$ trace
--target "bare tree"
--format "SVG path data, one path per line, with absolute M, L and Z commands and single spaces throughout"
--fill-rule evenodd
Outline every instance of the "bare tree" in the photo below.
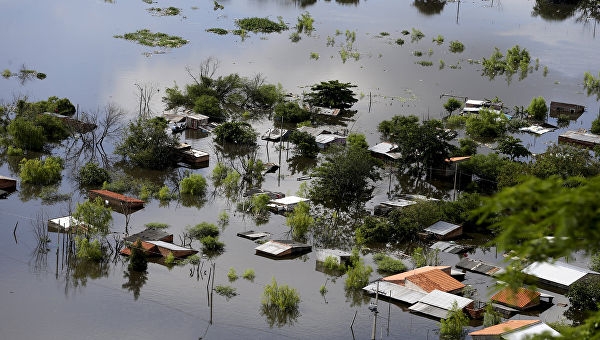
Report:
M 139 92 L 138 96 L 139 100 L 139 109 L 138 114 L 140 118 L 148 119 L 152 115 L 152 111 L 150 105 L 152 98 L 160 91 L 154 84 L 146 83 L 141 85 L 137 83 L 133 84 L 138 88 Z
M 123 123 L 126 113 L 121 107 L 114 103 L 108 103 L 104 108 L 104 114 L 97 120 L 98 124 L 99 130 L 97 130 L 96 145 L 102 149 L 104 149 L 102 145 L 105 139 L 117 136 L 120 134 L 123 128 Z
M 188 66 L 186 67 L 186 71 L 188 74 L 194 81 L 198 85 L 207 85 L 206 82 L 213 78 L 219 66 L 219 61 L 213 57 L 209 57 L 203 61 L 200 65 L 199 70 L 199 75 L 195 76 L 192 68 Z

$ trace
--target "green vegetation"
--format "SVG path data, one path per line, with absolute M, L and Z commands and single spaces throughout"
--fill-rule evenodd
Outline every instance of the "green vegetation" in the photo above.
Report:
M 289 142 L 295 145 L 294 153 L 303 157 L 316 158 L 319 152 L 319 148 L 317 144 L 314 136 L 307 132 L 297 131 L 299 130 L 294 130 L 288 137 Z
M 181 180 L 180 184 L 181 190 L 181 194 L 187 194 L 195 196 L 201 196 L 205 194 L 207 186 L 207 182 L 205 178 L 200 174 L 189 174 L 188 176 Z
M 313 24 L 314 24 L 314 20 L 311 16 L 309 12 L 304 12 L 298 17 L 296 27 L 297 32 L 300 33 L 304 32 L 305 34 L 310 35 L 314 29 Z
M 311 86 L 311 92 L 307 94 L 307 100 L 311 105 L 330 108 L 348 109 L 351 108 L 354 103 L 358 101 L 355 97 L 354 93 L 351 89 L 357 86 L 350 83 L 342 83 L 337 80 L 332 80 Z
M 526 157 L 531 155 L 531 153 L 526 147 L 522 145 L 522 141 L 516 137 L 510 136 L 505 136 L 499 140 L 495 150 L 510 157 L 510 161 L 514 161 L 519 158 Z
M 80 185 L 85 186 L 101 186 L 105 182 L 110 182 L 111 178 L 110 174 L 107 170 L 102 168 L 96 163 L 92 162 L 87 162 L 84 166 L 80 168 L 79 173 L 77 177 Z
M 307 110 L 303 108 L 296 102 L 283 102 L 276 105 L 274 109 L 274 122 L 279 122 L 292 123 L 299 123 L 305 121 L 310 120 L 312 114 Z
M 320 56 L 319 55 L 319 54 L 315 52 L 311 52 L 310 54 L 310 58 L 316 60 L 318 60 Z
M 292 32 L 289 37 L 291 41 L 295 43 L 301 40 L 301 37 L 299 33 L 297 32 Z
M 175 147 L 178 143 L 177 136 L 167 132 L 168 125 L 165 119 L 161 117 L 149 119 L 139 118 L 129 124 L 124 132 L 124 136 L 117 145 L 115 150 L 115 154 L 120 155 L 125 159 L 140 167 L 151 169 L 164 169 L 174 164 Z
M 442 35 L 438 35 L 437 37 L 432 40 L 432 42 L 434 42 L 438 44 L 439 45 L 441 45 L 444 41 L 444 37 Z
M 481 109 L 478 114 L 473 114 L 469 115 L 466 121 L 466 133 L 473 138 L 486 138 L 491 139 L 499 137 L 506 133 L 508 124 L 508 119 L 501 113 L 486 109 Z
M 490 302 L 485 305 L 485 309 L 483 319 L 483 326 L 485 327 L 489 327 L 495 325 L 496 325 L 502 322 L 502 315 L 494 309 L 493 304 Z
M 280 32 L 288 29 L 287 24 L 286 26 L 281 17 L 278 18 L 279 22 L 277 23 L 272 21 L 267 18 L 251 17 L 253 18 L 245 18 L 236 20 L 235 22 L 238 27 L 243 30 L 250 31 L 256 33 L 267 33 Z
M 297 310 L 300 302 L 300 296 L 296 290 L 286 285 L 279 285 L 273 276 L 271 283 L 266 285 L 263 293 L 262 302 L 262 307 L 266 309 L 274 309 L 282 311 L 291 310 Z
M 102 260 L 104 256 L 100 242 L 96 239 L 90 241 L 87 237 L 77 236 L 75 238 L 75 246 L 77 250 L 76 255 L 78 259 L 89 261 L 98 262 Z
M 237 295 L 238 295 L 235 288 L 230 286 L 218 285 L 214 288 L 214 289 L 217 294 L 226 297 L 227 300 Z
M 114 38 L 119 38 L 127 40 L 135 41 L 142 45 L 154 47 L 158 46 L 163 47 L 175 48 L 180 47 L 188 43 L 188 41 L 180 37 L 176 36 L 170 36 L 164 33 L 159 33 L 161 32 L 154 33 L 147 29 L 143 29 L 137 31 L 133 33 L 127 33 L 123 35 L 115 35 Z
M 19 165 L 19 175 L 23 183 L 39 185 L 46 185 L 58 183 L 62 179 L 61 173 L 63 166 L 63 162 L 60 158 L 51 156 L 44 159 L 29 159 L 31 160 L 22 159 Z
M 168 186 L 164 185 L 159 189 L 159 190 L 157 194 L 157 198 L 161 201 L 163 202 L 168 201 L 174 198 L 175 196 L 172 192 L 171 194 L 171 190 Z
M 210 28 L 205 30 L 210 33 L 214 33 L 220 35 L 224 35 L 228 34 L 228 30 L 221 28 Z
M 403 45 L 405 41 L 403 39 L 399 38 L 397 39 L 396 39 L 395 43 L 398 45 L 402 46 Z
M 594 77 L 591 73 L 587 72 L 585 72 L 583 82 L 588 96 L 595 94 L 597 99 L 600 99 L 600 71 L 598 77 Z M 544 72 L 544 76 L 547 72 L 547 67 L 545 67 Z
M 400 260 L 393 258 L 382 253 L 378 253 L 373 256 L 373 259 L 378 266 L 377 271 L 383 274 L 394 274 L 406 271 L 406 267 L 404 263 Z
M 255 273 L 256 272 L 252 269 L 246 269 L 242 275 L 242 278 L 253 282 L 256 276 Z
M 506 74 L 508 82 L 514 73 L 519 72 L 519 80 L 524 79 L 529 71 L 531 59 L 529 53 L 526 49 L 522 49 L 517 45 L 508 50 L 505 58 L 497 47 L 489 59 L 483 58 L 482 67 L 483 65 L 483 75 L 488 77 L 490 79 L 494 79 L 496 75 L 501 75 Z
M 219 228 L 215 225 L 211 223 L 207 222 L 202 222 L 193 227 L 187 227 L 186 230 L 190 237 L 200 240 L 201 239 L 208 236 L 217 237 L 219 236 Z
M 469 326 L 469 319 L 458 306 L 457 302 L 453 301 L 452 308 L 448 312 L 446 318 L 441 320 L 440 335 L 440 339 L 463 339 L 466 333 L 464 327 Z
M 98 235 L 105 236 L 110 230 L 110 226 L 112 222 L 112 212 L 110 208 L 106 206 L 104 202 L 100 197 L 97 197 L 93 200 L 87 200 L 82 203 L 77 203 L 75 210 L 72 215 L 72 217 L 82 222 L 86 225 L 84 232 L 88 237 Z
M 421 51 L 413 51 L 413 56 L 421 57 L 423 54 L 423 52 Z
M 327 271 L 334 272 L 344 273 L 346 270 L 346 266 L 342 263 L 340 263 L 336 257 L 332 256 L 326 256 L 324 263 L 323 261 L 323 266 Z
M 462 107 L 462 102 L 456 99 L 457 98 L 450 97 L 447 101 L 443 106 L 446 111 L 450 114 L 458 109 Z
M 164 16 L 175 16 L 180 14 L 181 13 L 181 9 L 174 7 L 170 7 L 164 8 L 160 8 L 152 7 L 148 9 L 149 12 L 155 15 Z
M 219 253 L 223 251 L 225 245 L 223 242 L 219 241 L 217 237 L 209 236 L 207 236 L 202 238 L 201 237 L 200 241 L 203 246 L 203 252 L 208 253 Z
M 147 267 L 147 261 L 146 257 L 142 248 L 141 242 L 138 238 L 138 240 L 129 246 L 131 251 L 129 259 L 128 269 L 135 271 L 142 272 L 146 271 Z
M 230 218 L 228 213 L 225 211 L 221 211 L 218 216 L 218 225 L 222 228 L 229 224 L 229 220 Z
M 236 281 L 239 277 L 236 272 L 234 268 L 230 268 L 227 275 L 229 281 L 231 282 Z
M 429 66 L 433 66 L 433 62 L 431 61 L 421 60 L 414 63 L 421 65 L 422 66 L 428 67 Z
M 464 47 L 465 48 L 463 43 L 459 41 L 451 41 L 449 45 L 449 48 L 450 52 L 455 53 L 461 53 L 464 51 Z
M 411 42 L 416 42 L 420 40 L 424 37 L 425 37 L 425 33 L 424 35 L 420 30 L 413 28 L 412 29 L 411 38 Z
M 531 100 L 530 104 L 527 109 L 528 114 L 534 119 L 540 121 L 545 121 L 548 111 L 548 107 L 544 98 L 540 96 L 539 97 L 535 97 Z
M 347 271 L 347 277 L 345 281 L 345 285 L 346 289 L 361 289 L 366 286 L 369 282 L 369 277 L 373 270 L 370 266 L 365 265 L 363 259 L 359 257 L 357 250 L 353 250 L 353 256 L 352 263 L 349 267 Z
M 252 146 L 256 145 L 257 132 L 253 129 L 251 125 L 245 122 L 225 122 L 214 129 L 215 141 L 220 144 L 227 143 L 242 145 Z
M 418 247 L 413 250 L 411 255 L 411 259 L 414 268 L 419 268 L 425 266 L 435 266 L 440 264 L 439 256 L 439 249 L 423 249 L 422 247 Z
M 170 267 L 170 266 L 174 266 L 172 265 L 176 264 L 176 259 L 173 253 L 171 252 L 169 252 L 165 258 L 164 261 L 165 264 Z
M 383 37 L 391 35 L 388 33 L 390 32 L 380 32 L 380 34 L 379 35 Z
M 143 225 L 147 228 L 161 229 L 165 229 L 169 227 L 170 225 L 166 223 L 158 222 L 150 222 Z
M 304 202 L 299 202 L 294 208 L 293 212 L 289 214 L 286 218 L 286 223 L 292 230 L 292 234 L 294 239 L 301 239 L 305 238 L 306 234 L 314 224 L 314 219 L 310 213 L 310 207 L 308 203 Z

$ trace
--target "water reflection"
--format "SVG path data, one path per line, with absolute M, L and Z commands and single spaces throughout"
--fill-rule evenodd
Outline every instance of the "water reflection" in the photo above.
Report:
M 443 10 L 446 4 L 446 0 L 415 0 L 413 4 L 419 11 L 421 14 L 428 15 L 433 15 L 440 14 Z
M 362 289 L 349 288 L 345 288 L 345 292 L 346 302 L 350 302 L 350 307 L 359 307 L 361 306 L 369 303 L 372 297 L 364 293 Z
M 537 17 L 538 16 L 545 20 L 552 21 L 562 21 L 574 15 L 579 6 L 579 1 L 560 1 L 540 0 L 536 0 L 535 4 L 532 11 L 532 17 Z
M 94 280 L 108 277 L 110 266 L 108 259 L 98 262 L 80 259 L 76 259 L 74 255 L 69 255 L 68 258 L 67 270 L 65 274 L 65 293 L 67 296 L 70 290 L 85 287 L 90 279 Z
M 275 308 L 269 308 L 262 304 L 260 310 L 260 315 L 265 317 L 268 324 L 271 329 L 274 325 L 279 328 L 285 326 L 285 325 L 292 326 L 296 323 L 300 315 L 298 308 L 289 308 L 285 309 Z
M 147 271 L 137 271 L 130 269 L 123 272 L 123 278 L 128 279 L 123 285 L 122 283 L 122 288 L 128 291 L 133 293 L 134 299 L 136 301 L 139 297 L 141 289 L 146 283 L 148 278 L 148 274 Z

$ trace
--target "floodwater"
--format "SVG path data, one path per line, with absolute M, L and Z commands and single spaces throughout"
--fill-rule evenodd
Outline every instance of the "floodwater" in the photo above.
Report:
M 376 124 L 395 115 L 414 114 L 424 119 L 441 117 L 446 94 L 478 99 L 499 97 L 508 107 L 527 106 L 533 97 L 585 105 L 588 110 L 568 127 L 539 137 L 517 135 L 535 152 L 542 152 L 565 129 L 588 128 L 598 112 L 597 98 L 587 96 L 582 85 L 583 73 L 598 73 L 597 52 L 600 48 L 594 20 L 579 20 L 580 11 L 562 7 L 544 7 L 536 1 L 506 0 L 437 3 L 430 1 L 277 1 L 256 0 L 222 1 L 223 9 L 213 10 L 213 3 L 185 1 L 146 3 L 142 1 L 1 1 L 0 67 L 16 72 L 23 66 L 48 74 L 46 79 L 19 83 L 17 79 L 0 79 L 0 100 L 7 102 L 25 94 L 32 102 L 54 96 L 69 98 L 83 112 L 97 110 L 111 101 L 134 113 L 138 106 L 137 84 L 150 84 L 159 89 L 151 105 L 157 115 L 163 110 L 160 98 L 166 87 L 192 82 L 185 67 L 195 69 L 210 56 L 219 61 L 218 76 L 234 73 L 249 77 L 261 73 L 269 83 L 280 83 L 287 92 L 300 93 L 312 84 L 333 79 L 356 84 L 360 99 L 348 128 L 365 134 L 371 144 L 379 141 Z M 122 259 L 94 268 L 71 268 L 65 264 L 53 233 L 46 254 L 37 252 L 33 226 L 37 221 L 67 215 L 75 203 L 86 199 L 73 178 L 73 165 L 66 168 L 58 192 L 72 196 L 72 201 L 49 203 L 28 195 L 25 187 L 0 202 L 0 297 L 0 339 L 104 339 L 173 338 L 182 339 L 297 338 L 366 339 L 371 337 L 373 318 L 368 309 L 369 296 L 346 294 L 343 277 L 336 278 L 317 271 L 313 253 L 291 260 L 276 261 L 254 255 L 255 243 L 235 236 L 238 231 L 260 230 L 272 233 L 274 238 L 288 238 L 284 217 L 272 214 L 267 224 L 258 225 L 235 210 L 235 205 L 217 196 L 200 207 L 185 207 L 175 201 L 164 207 L 153 201 L 131 216 L 130 233 L 139 232 L 147 222 L 168 222 L 176 242 L 186 226 L 205 221 L 215 223 L 219 212 L 227 211 L 232 219 L 221 235 L 226 251 L 215 259 L 215 284 L 231 285 L 240 294 L 228 300 L 215 294 L 212 313 L 208 305 L 207 289 L 209 260 L 205 259 L 199 277 L 187 266 L 168 267 L 151 263 L 145 276 L 131 278 Z M 406 312 L 406 306 L 380 303 L 376 330 L 377 338 L 412 339 L 436 338 L 440 322 Z M 294 44 L 289 38 L 290 31 L 279 34 L 250 34 L 244 41 L 232 34 L 221 36 L 204 31 L 212 27 L 234 29 L 234 19 L 257 16 L 276 20 L 279 16 L 292 27 L 306 10 L 315 20 L 315 31 Z M 540 66 L 521 81 L 516 75 L 510 82 L 503 75 L 491 80 L 482 76 L 478 60 L 490 56 L 496 46 L 503 52 L 517 44 L 527 49 Z M 296 288 L 302 298 L 299 315 L 284 325 L 272 324 L 259 312 L 263 287 L 273 279 Z M 190 41 L 184 47 L 162 51 L 112 37 L 145 28 L 180 36 Z M 279 182 L 276 174 L 268 174 L 263 188 L 294 194 L 299 187 L 298 174 L 284 164 Z M 346 30 L 357 33 L 351 48 L 361 56 L 342 61 L 340 54 Z M 187 134 L 186 141 L 215 155 L 211 138 Z M 147 7 L 180 7 L 183 14 L 173 17 L 151 16 Z M 251 267 L 257 274 L 253 283 L 241 278 L 230 284 L 226 274 L 232 267 L 240 274 Z M 477 285 L 482 301 L 491 282 L 484 277 L 468 273 L 466 283 Z M 0 173 L 18 178 L 14 159 L 1 158 Z M 261 141 L 261 159 L 279 161 L 274 146 Z M 498 263 L 502 257 L 491 250 L 468 255 Z M 426 34 L 422 40 L 413 42 L 400 32 L 415 28 Z M 125 217 L 114 212 L 113 233 L 124 233 Z M 562 311 L 553 307 L 540 315 L 546 322 L 558 319 Z M 466 50 L 458 55 L 448 51 L 449 41 L 462 41 Z M 136 172 L 137 176 L 169 177 L 166 173 Z M 459 257 L 443 255 L 444 264 L 454 265 Z M 272 123 L 255 122 L 258 131 L 266 130 Z M 439 46 L 431 40 L 440 34 L 446 40 Z M 414 63 L 420 60 L 432 60 L 431 68 Z M 193 171 L 208 176 L 214 161 L 210 167 Z M 329 291 L 323 298 L 318 290 L 324 283 Z M 388 187 L 386 182 L 375 194 L 383 196 Z M 395 42 L 398 38 L 406 40 L 402 47 Z M 328 37 L 335 41 L 334 46 L 327 46 Z M 423 57 L 414 57 L 414 51 L 422 51 Z

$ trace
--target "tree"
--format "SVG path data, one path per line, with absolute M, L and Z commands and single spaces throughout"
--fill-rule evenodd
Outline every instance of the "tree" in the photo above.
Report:
M 97 186 L 101 185 L 105 182 L 110 182 L 111 177 L 109 172 L 105 169 L 99 167 L 97 163 L 91 162 L 87 162 L 84 166 L 80 168 L 77 178 L 80 185 L 87 186 Z
M 85 233 L 88 237 L 98 235 L 104 236 L 109 232 L 112 219 L 111 209 L 105 205 L 103 200 L 99 197 L 97 197 L 93 200 L 87 200 L 82 203 L 77 203 L 75 211 L 72 216 L 76 219 L 88 225 L 87 229 Z
M 455 98 L 452 97 L 447 100 L 447 101 L 443 106 L 449 114 L 462 107 L 462 103 L 458 100 Z
M 600 134 L 600 115 L 599 115 L 592 121 L 591 125 L 590 132 L 594 134 Z
M 380 178 L 377 171 L 378 163 L 371 156 L 368 150 L 360 148 L 354 148 L 346 147 L 344 148 L 334 148 L 326 157 L 324 162 L 314 170 L 313 176 L 315 177 L 309 190 L 312 201 L 325 207 L 346 212 L 364 210 L 364 204 L 371 199 L 371 195 L 374 189 L 374 182 Z
M 530 173 L 535 176 L 541 178 L 547 178 L 551 176 L 558 176 L 565 178 L 576 176 L 590 177 L 599 174 L 600 163 L 597 158 L 593 157 L 587 149 L 579 148 L 568 145 L 552 145 L 547 148 L 546 152 L 535 156 L 535 161 L 530 167 Z
M 237 122 L 226 122 L 221 124 L 214 129 L 215 139 L 214 137 L 215 142 L 221 144 L 226 143 L 230 143 L 240 145 L 253 146 L 257 144 L 256 139 L 258 135 L 251 125 L 247 123 L 243 122 Z
M 130 247 L 131 253 L 129 259 L 128 269 L 135 271 L 142 272 L 146 271 L 147 267 L 147 261 L 146 257 L 142 248 L 141 242 L 138 238 Z
M 522 142 L 521 140 L 512 136 L 505 136 L 498 141 L 498 145 L 496 146 L 495 150 L 503 154 L 508 155 L 511 161 L 513 161 L 518 158 L 530 156 L 531 152 L 521 144 Z
M 527 109 L 527 111 L 532 118 L 539 121 L 543 121 L 546 119 L 546 115 L 548 111 L 548 107 L 547 106 L 544 98 L 540 96 L 541 97 L 535 97 L 531 100 L 530 104 Z
M 315 137 L 308 133 L 302 131 L 294 130 L 290 135 L 288 139 L 293 145 L 294 143 L 296 147 L 293 152 L 304 157 L 312 158 L 316 158 L 318 154 L 319 150 Z
M 499 324 L 502 320 L 502 318 L 501 314 L 494 309 L 493 304 L 490 302 L 485 305 L 485 309 L 483 319 L 483 324 L 484 328 Z
M 284 102 L 276 105 L 274 109 L 274 121 L 277 122 L 295 123 L 299 123 L 305 121 L 310 120 L 312 114 L 307 110 L 303 108 L 296 102 Z
M 311 105 L 330 108 L 348 109 L 352 107 L 354 103 L 358 101 L 355 97 L 354 92 L 350 89 L 358 86 L 348 83 L 341 83 L 337 80 L 332 80 L 327 82 L 321 82 L 320 84 L 316 84 L 311 87 L 311 92 L 307 94 L 307 100 Z
M 17 117 L 11 121 L 7 127 L 7 133 L 11 136 L 13 145 L 26 150 L 37 151 L 41 151 L 43 148 L 46 141 L 46 138 L 42 127 L 34 124 L 32 121 L 21 117 Z
M 220 120 L 226 118 L 218 100 L 216 97 L 209 95 L 201 95 L 195 100 L 194 105 L 194 112 L 207 116 L 211 118 Z
M 200 174 L 190 174 L 183 179 L 180 184 L 181 188 L 181 194 L 187 194 L 195 196 L 200 196 L 204 195 L 206 191 L 207 183 L 206 179 Z
M 193 227 L 187 227 L 187 231 L 190 236 L 199 240 L 207 236 L 218 237 L 219 235 L 219 230 L 217 226 L 211 223 L 203 222 Z
M 361 148 L 368 149 L 369 145 L 364 134 L 356 133 L 351 133 L 347 135 L 346 141 L 348 146 L 351 147 L 356 147 Z
M 451 156 L 457 157 L 464 156 L 471 156 L 476 154 L 478 145 L 475 141 L 469 138 L 462 138 L 460 139 L 459 140 L 459 147 L 456 149 L 452 151 Z
M 115 153 L 122 156 L 130 161 L 135 165 L 145 168 L 154 169 L 164 169 L 174 164 L 175 158 L 175 148 L 178 143 L 178 137 L 167 132 L 168 125 L 165 119 L 160 117 L 149 119 L 138 118 L 125 129 L 124 135 L 120 142 L 116 146 Z
M 596 276 L 587 276 L 571 285 L 566 295 L 569 299 L 570 307 L 577 311 L 597 311 L 600 300 L 600 279 Z
M 383 121 L 378 125 L 378 130 L 381 134 L 383 139 L 388 140 L 396 144 L 398 148 L 397 152 L 401 154 L 399 163 L 403 168 L 401 170 L 410 170 L 416 176 L 422 175 L 425 170 L 429 168 L 441 167 L 449 156 L 454 147 L 449 142 L 454 136 L 451 132 L 444 129 L 442 121 L 433 119 L 419 123 L 419 118 L 413 115 L 409 116 L 395 116 L 390 120 Z
M 464 327 L 468 326 L 469 322 L 468 318 L 458 306 L 457 302 L 455 300 L 452 304 L 452 308 L 447 312 L 446 318 L 441 320 L 440 335 L 440 339 L 463 339 L 465 335 Z
M 63 167 L 63 163 L 60 158 L 51 156 L 42 160 L 38 159 L 29 159 L 31 160 L 22 159 L 18 166 L 20 170 L 19 175 L 23 183 L 43 185 L 46 185 L 58 183 L 61 179 L 61 174 Z
M 310 229 L 314 223 L 314 218 L 310 214 L 310 207 L 308 203 L 304 202 L 299 202 L 294 208 L 293 212 L 286 217 L 286 224 L 292 229 L 292 233 L 295 239 L 304 238 L 306 234 Z
M 508 119 L 501 113 L 486 109 L 481 109 L 478 114 L 472 114 L 468 117 L 465 125 L 467 134 L 474 138 L 496 138 L 505 134 L 507 130 Z

